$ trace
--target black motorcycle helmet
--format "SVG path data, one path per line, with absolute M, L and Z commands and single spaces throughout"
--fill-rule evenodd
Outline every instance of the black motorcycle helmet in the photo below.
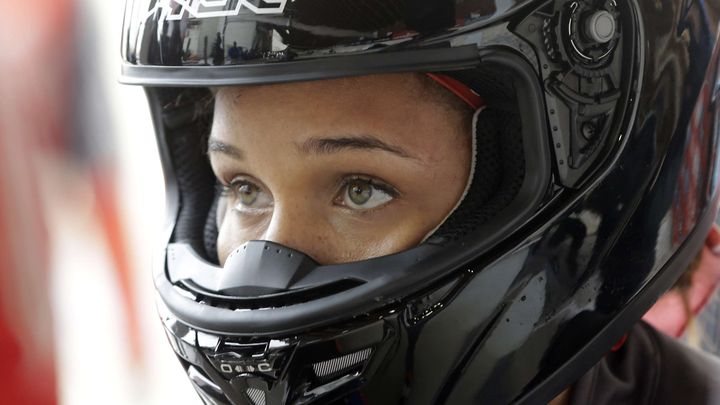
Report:
M 279 404 L 283 403 L 406 404 L 546 403 L 581 376 L 604 355 L 680 275 L 707 235 L 717 208 L 717 106 L 718 8 L 705 2 L 625 0 L 129 0 L 126 7 L 122 47 L 122 81 L 146 87 L 166 179 L 169 224 L 165 249 L 154 276 L 159 309 L 170 343 L 203 401 L 208 404 Z M 269 241 L 251 241 L 239 247 L 221 268 L 215 251 L 217 198 L 215 182 L 203 149 L 212 115 L 213 87 L 290 82 L 393 72 L 434 72 L 462 82 L 486 100 L 483 125 L 476 128 L 477 153 L 484 155 L 467 194 L 453 214 L 420 246 L 400 253 L 353 263 L 322 266 L 301 252 Z

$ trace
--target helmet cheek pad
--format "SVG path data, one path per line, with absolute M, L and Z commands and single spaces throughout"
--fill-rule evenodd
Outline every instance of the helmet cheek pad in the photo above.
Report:
M 650 127 L 658 95 L 652 87 L 659 67 L 645 64 L 653 44 L 646 49 L 643 20 L 664 19 L 663 11 L 630 1 L 554 1 L 512 0 L 502 10 L 490 0 L 409 3 L 393 0 L 178 2 L 128 2 L 125 20 L 123 82 L 146 85 L 166 180 L 170 224 L 162 263 L 154 269 L 158 307 L 169 340 L 204 403 L 244 404 L 337 403 L 546 403 L 595 363 L 678 276 L 708 227 L 717 192 L 710 179 L 717 156 L 704 156 L 691 184 L 703 190 L 682 203 L 698 212 L 669 244 L 659 244 L 683 165 L 678 164 L 691 145 L 714 151 L 716 136 L 698 136 L 686 129 Z M 453 77 L 488 101 L 473 127 L 476 165 L 466 195 L 449 217 L 419 246 L 396 254 L 350 263 L 322 266 L 304 253 L 270 241 L 250 241 L 232 251 L 221 268 L 217 256 L 218 215 L 224 212 L 205 151 L 213 113 L 213 87 L 274 83 L 394 72 L 432 72 Z M 709 110 L 709 98 L 685 100 L 701 112 Z M 703 72 L 714 72 L 712 59 L 705 54 Z M 701 81 L 687 80 L 688 89 L 699 89 Z M 678 99 L 696 93 L 676 91 Z

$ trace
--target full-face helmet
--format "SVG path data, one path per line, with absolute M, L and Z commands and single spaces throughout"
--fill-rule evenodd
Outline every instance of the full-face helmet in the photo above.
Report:
M 169 224 L 163 257 L 154 274 L 160 314 L 171 345 L 203 401 L 209 404 L 355 403 L 386 404 L 544 403 L 551 399 L 598 361 L 677 278 L 700 247 L 717 211 L 718 10 L 708 2 L 615 0 L 129 0 L 126 7 L 122 44 L 122 81 L 146 87 L 166 180 Z M 397 72 L 424 72 L 461 83 L 486 101 L 474 128 L 476 163 L 467 193 L 452 214 L 420 245 L 398 253 L 350 263 L 322 265 L 300 250 L 271 241 L 254 240 L 237 247 L 221 267 L 216 253 L 218 191 L 204 150 L 213 116 L 213 95 L 218 87 L 272 84 Z

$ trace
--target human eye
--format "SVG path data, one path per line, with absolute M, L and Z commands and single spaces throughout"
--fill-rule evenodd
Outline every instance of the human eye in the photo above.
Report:
M 373 179 L 355 176 L 348 179 L 344 180 L 341 188 L 335 200 L 336 204 L 347 207 L 354 210 L 369 210 L 383 205 L 397 197 L 398 192 L 391 186 Z
M 222 190 L 221 194 L 224 198 L 228 198 L 231 205 L 234 210 L 244 213 L 255 211 L 265 210 L 273 206 L 272 199 L 265 190 L 251 181 L 243 177 L 234 178 L 229 184 L 222 184 Z

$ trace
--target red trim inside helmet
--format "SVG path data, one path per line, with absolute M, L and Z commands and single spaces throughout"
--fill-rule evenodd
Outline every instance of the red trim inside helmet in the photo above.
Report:
M 427 76 L 460 98 L 472 108 L 476 110 L 486 105 L 485 102 L 480 96 L 467 86 L 461 82 L 447 75 L 434 73 L 426 73 Z

